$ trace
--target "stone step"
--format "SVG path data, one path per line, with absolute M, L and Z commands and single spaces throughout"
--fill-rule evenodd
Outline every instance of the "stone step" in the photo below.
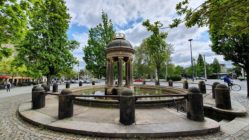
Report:
M 230 120 L 223 120 L 219 121 L 220 126 L 221 125 L 224 125 L 230 122 Z
M 249 121 L 248 117 L 238 117 L 233 120 L 229 122 L 225 123 L 225 121 L 222 123 L 220 123 L 221 129 L 221 131 L 226 132 L 224 133 L 232 135 L 242 130 L 246 127 L 249 126 Z

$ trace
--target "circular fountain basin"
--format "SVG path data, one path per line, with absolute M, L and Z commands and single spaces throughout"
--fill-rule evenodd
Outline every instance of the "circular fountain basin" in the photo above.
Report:
M 138 98 L 136 102 L 136 108 L 146 108 L 150 107 L 151 108 L 155 107 L 176 106 L 180 107 L 182 105 L 180 104 L 185 105 L 185 102 L 183 97 L 149 97 L 145 98 Z M 135 95 L 141 96 L 146 95 L 144 96 L 151 95 L 172 94 L 186 94 L 188 90 L 177 88 L 163 86 L 135 85 L 133 90 L 134 90 Z M 80 105 L 88 106 L 101 107 L 111 107 L 118 108 L 119 106 L 119 101 L 111 98 L 97 97 L 77 97 L 74 101 L 75 104 Z M 105 86 L 98 86 L 92 87 L 85 87 L 77 88 L 77 90 L 73 92 L 78 95 L 99 95 L 97 96 L 105 95 Z

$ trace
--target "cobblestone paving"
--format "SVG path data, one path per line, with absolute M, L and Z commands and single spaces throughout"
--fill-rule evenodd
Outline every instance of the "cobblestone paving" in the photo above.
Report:
M 89 137 L 58 132 L 51 131 L 43 128 L 41 127 L 37 127 L 29 124 L 21 120 L 16 113 L 19 104 L 31 100 L 31 95 L 29 94 L 22 94 L 24 95 L 19 95 L 0 99 L 0 140 L 71 140 L 98 139 L 102 139 L 104 138 Z M 192 137 L 187 137 L 169 138 L 167 139 L 176 140 L 194 140 L 192 139 L 201 140 L 203 139 L 208 140 L 225 140 L 223 139 L 230 140 L 245 140 L 249 139 L 249 126 L 247 126 L 237 133 L 233 135 L 228 135 L 221 132 L 215 134 L 202 136 Z M 245 106 L 246 106 L 248 111 L 249 106 L 249 102 L 247 98 L 246 99 L 244 95 L 237 95 L 232 97 L 234 98 L 234 99 L 240 102 Z M 146 139 L 144 138 L 138 138 L 141 139 Z

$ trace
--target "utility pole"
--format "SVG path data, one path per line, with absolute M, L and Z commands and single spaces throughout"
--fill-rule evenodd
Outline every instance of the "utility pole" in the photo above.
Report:
M 205 78 L 207 81 L 207 72 L 206 67 L 205 54 L 203 55 L 204 61 L 204 72 Z
M 194 73 L 193 64 L 192 51 L 192 46 L 191 41 L 194 39 L 190 39 L 188 40 L 190 43 L 190 48 L 191 56 L 191 60 L 192 74 L 192 81 L 194 81 Z
M 80 76 L 79 64 L 78 62 L 78 83 L 79 81 L 79 76 L 80 78 L 79 74 Z

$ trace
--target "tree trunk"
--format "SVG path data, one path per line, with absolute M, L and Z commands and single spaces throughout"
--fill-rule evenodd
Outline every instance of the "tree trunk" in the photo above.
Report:
M 157 66 L 157 85 L 160 85 L 160 79 L 159 81 L 160 77 L 159 79 L 160 70 L 160 66 Z
M 249 97 L 249 68 L 247 66 L 245 70 L 246 72 L 247 77 L 246 75 L 247 78 L 247 97 Z
M 51 76 L 49 75 L 47 75 L 47 85 L 50 85 L 51 81 Z

